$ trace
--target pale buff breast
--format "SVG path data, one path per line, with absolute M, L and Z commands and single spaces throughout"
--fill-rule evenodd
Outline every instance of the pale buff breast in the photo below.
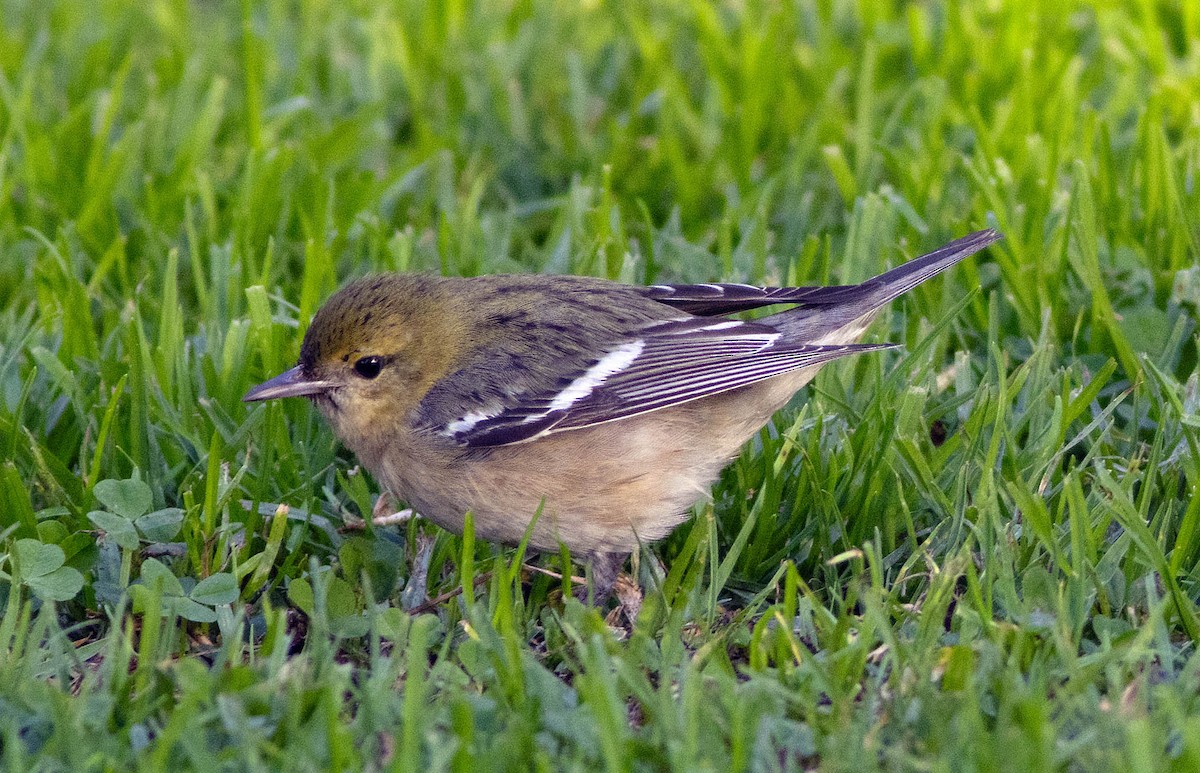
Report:
M 546 436 L 520 445 L 498 447 L 483 455 L 422 457 L 420 463 L 393 443 L 389 453 L 358 455 L 387 488 L 438 525 L 461 534 L 467 510 L 473 513 L 476 535 L 482 539 L 516 545 L 540 507 L 541 513 L 531 535 L 530 546 L 552 552 L 565 543 L 574 553 L 631 552 L 641 544 L 661 539 L 686 518 L 691 505 L 708 495 L 711 483 L 745 443 L 815 374 L 815 367 L 775 378 L 760 384 L 637 417 Z

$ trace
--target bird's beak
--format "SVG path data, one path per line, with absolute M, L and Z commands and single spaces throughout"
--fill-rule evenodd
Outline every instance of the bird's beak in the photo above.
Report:
M 309 396 L 323 393 L 335 386 L 334 382 L 309 379 L 301 371 L 300 366 L 296 366 L 250 389 L 242 399 L 245 402 L 251 402 L 290 397 Z

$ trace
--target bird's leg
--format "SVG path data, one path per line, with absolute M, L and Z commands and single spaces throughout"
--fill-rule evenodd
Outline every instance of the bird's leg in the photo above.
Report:
M 591 584 L 577 589 L 577 597 L 586 603 L 590 599 L 595 606 L 602 606 L 612 594 L 613 588 L 628 556 L 627 553 L 604 552 L 606 553 L 593 553 L 589 556 L 588 563 L 591 568 Z
M 417 515 L 411 507 L 398 511 L 393 511 L 394 503 L 390 494 L 384 490 L 379 496 L 372 510 L 372 524 L 378 527 L 396 525 L 403 525 Z
M 379 527 L 404 525 L 419 514 L 410 508 L 382 515 L 373 515 L 372 520 L 373 526 Z
M 370 522 L 373 527 L 396 526 L 403 525 L 413 518 L 420 515 L 410 508 L 398 511 L 393 511 L 394 503 L 390 495 L 384 490 L 377 499 L 373 507 Z M 345 521 L 344 528 L 352 530 L 366 529 L 367 522 L 348 515 Z
M 642 590 L 636 578 L 627 574 L 621 574 L 616 580 L 613 587 L 613 594 L 617 601 L 617 605 L 606 617 L 606 622 L 611 626 L 623 628 L 627 631 L 632 629 L 636 622 L 642 606 L 643 597 Z

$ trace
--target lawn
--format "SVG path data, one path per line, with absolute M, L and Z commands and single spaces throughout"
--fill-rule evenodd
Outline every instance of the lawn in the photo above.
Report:
M 833 0 L 637 3 L 212 0 L 0 0 L 0 757 L 6 770 L 525 770 L 1200 770 L 1200 388 L 1196 375 L 1200 264 L 1200 6 L 1189 0 L 921 3 Z M 363 529 L 379 491 L 305 400 L 243 405 L 246 389 L 293 364 L 311 315 L 343 281 L 373 271 L 579 273 L 640 283 L 690 281 L 808 284 L 854 282 L 984 226 L 1005 239 L 890 306 L 866 338 L 904 346 L 830 365 L 732 464 L 686 526 L 635 557 L 645 601 L 633 620 L 574 602 L 559 575 L 584 572 L 565 555 L 530 555 L 423 523 Z

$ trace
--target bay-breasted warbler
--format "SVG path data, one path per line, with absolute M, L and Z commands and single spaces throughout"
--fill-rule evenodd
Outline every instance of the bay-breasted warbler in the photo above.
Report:
M 660 539 L 674 529 L 734 455 L 827 361 L 888 346 L 856 343 L 880 307 L 999 238 L 995 231 L 984 229 L 858 285 L 826 287 L 761 288 L 737 284 L 631 286 L 599 279 L 568 276 L 508 275 L 455 278 L 408 274 L 375 275 L 354 281 L 335 294 L 316 314 L 304 338 L 298 365 L 249 391 L 246 402 L 304 395 L 316 404 L 343 442 L 389 491 L 436 524 L 460 533 L 469 510 L 480 538 L 514 545 L 521 540 L 533 516 L 540 511 L 529 544 L 553 552 L 561 544 L 591 559 L 600 592 L 612 583 L 625 557 L 641 543 Z M 750 322 L 729 318 L 728 314 L 780 303 L 793 307 Z

